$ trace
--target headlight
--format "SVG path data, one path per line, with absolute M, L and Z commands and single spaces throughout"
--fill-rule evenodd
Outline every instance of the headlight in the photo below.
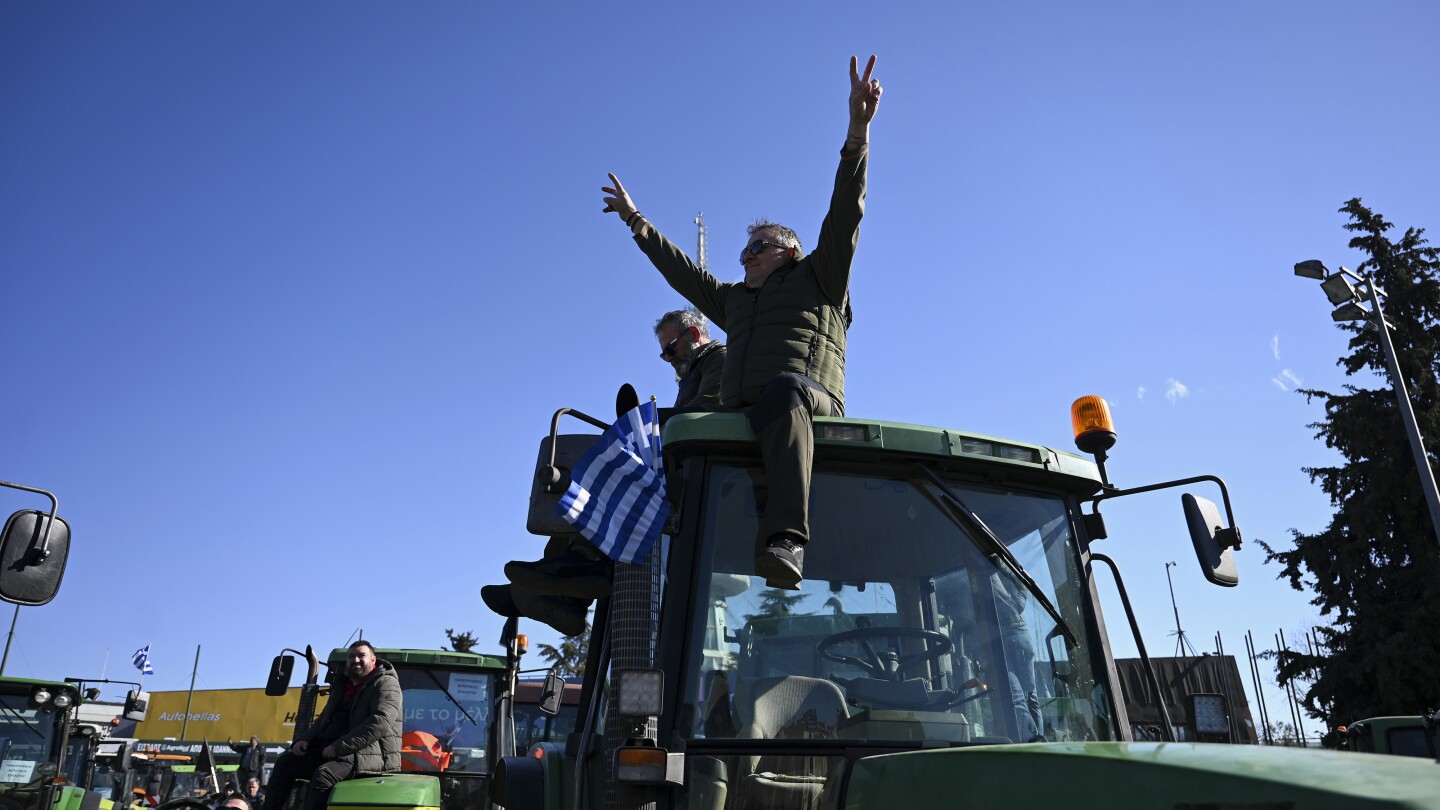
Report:
M 53 696 L 47 687 L 37 687 L 32 693 L 30 697 L 30 701 L 32 708 L 37 708 L 44 706 L 50 702 Z
M 637 717 L 658 716 L 661 711 L 663 684 L 663 671 L 656 669 L 623 669 L 618 672 L 619 678 L 618 713 L 623 716 Z
M 68 708 L 73 702 L 73 698 L 68 694 L 63 692 L 56 695 L 53 699 L 53 706 L 58 709 L 62 710 Z

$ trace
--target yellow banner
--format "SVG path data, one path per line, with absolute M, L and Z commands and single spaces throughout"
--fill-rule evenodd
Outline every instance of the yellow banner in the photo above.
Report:
M 150 693 L 146 720 L 138 723 L 134 735 L 138 739 L 176 739 L 244 742 L 254 735 L 266 743 L 289 743 L 293 736 L 300 692 L 299 687 L 290 689 L 284 697 L 269 697 L 260 689 L 195 690 L 192 700 L 188 691 L 159 691 Z M 317 710 L 325 704 L 323 694 L 317 702 Z M 187 699 L 190 703 L 188 723 L 186 719 Z

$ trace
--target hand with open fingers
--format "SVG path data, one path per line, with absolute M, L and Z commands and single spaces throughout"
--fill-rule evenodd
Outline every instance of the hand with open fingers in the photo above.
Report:
M 871 54 L 862 76 L 858 71 L 858 59 L 853 55 L 850 61 L 851 92 L 849 102 L 852 123 L 868 125 L 876 113 L 882 92 L 882 88 L 879 81 L 871 78 L 876 62 L 876 56 Z
M 624 186 L 613 173 L 607 175 L 611 179 L 612 186 L 602 187 L 601 191 L 608 195 L 603 198 L 605 205 L 601 212 L 616 212 L 620 218 L 628 223 L 629 219 L 637 210 Z

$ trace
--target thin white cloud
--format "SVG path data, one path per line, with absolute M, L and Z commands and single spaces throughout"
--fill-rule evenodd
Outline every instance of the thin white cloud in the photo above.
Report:
M 1273 355 L 1276 360 L 1280 360 L 1279 334 L 1277 333 L 1272 337 L 1271 346 L 1271 350 Z
M 1303 384 L 1303 380 L 1297 375 L 1289 369 L 1283 369 L 1278 376 L 1272 377 L 1272 381 L 1281 391 L 1288 391 L 1293 387 L 1297 388 Z
M 1137 399 L 1142 400 L 1144 399 L 1146 392 L 1146 388 L 1143 386 L 1139 386 L 1136 393 Z
M 1165 395 L 1172 405 L 1189 396 L 1190 392 L 1189 388 L 1175 378 L 1168 379 L 1168 386 Z

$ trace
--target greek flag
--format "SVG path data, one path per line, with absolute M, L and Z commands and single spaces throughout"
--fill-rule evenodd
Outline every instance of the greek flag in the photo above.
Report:
M 136 669 L 140 670 L 143 675 L 150 675 L 155 673 L 149 658 L 149 644 L 137 650 L 132 657 L 132 662 Z
M 576 464 L 568 491 L 561 497 L 559 508 L 562 517 L 605 553 L 618 562 L 640 563 L 660 534 L 669 512 L 660 449 L 658 414 L 654 402 L 645 402 L 620 417 Z

